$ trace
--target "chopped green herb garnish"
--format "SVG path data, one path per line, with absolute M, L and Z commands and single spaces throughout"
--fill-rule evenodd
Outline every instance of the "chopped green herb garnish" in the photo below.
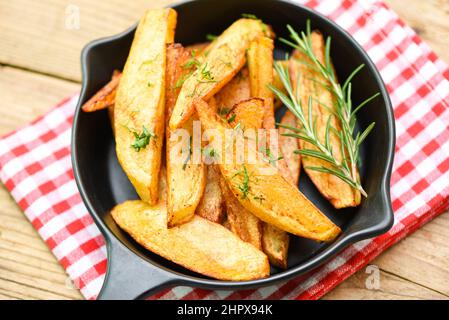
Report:
M 243 13 L 240 15 L 244 18 L 258 20 L 260 20 L 257 16 L 253 14 Z
M 217 35 L 209 34 L 208 35 L 207 33 L 206 38 L 208 41 L 213 41 L 217 39 L 218 37 Z
M 258 195 L 260 196 L 254 196 L 253 199 L 256 200 L 258 200 L 261 204 L 262 202 L 262 201 L 266 200 L 264 196 L 262 195 Z
M 185 170 L 189 161 L 190 161 L 192 154 L 192 137 L 190 137 L 188 148 L 188 154 L 183 164 L 183 165 L 182 169 Z
M 233 114 L 227 121 L 229 122 L 227 123 L 232 123 L 235 119 L 236 118 L 236 114 Z
M 214 77 L 213 77 L 211 72 L 210 69 L 209 70 L 206 62 L 202 67 L 200 71 L 201 74 L 203 79 L 210 80 L 210 81 L 214 80 Z
M 138 152 L 142 149 L 146 148 L 146 147 L 149 143 L 151 138 L 156 138 L 155 134 L 151 132 L 149 132 L 145 126 L 143 126 L 143 130 L 141 134 L 139 134 L 135 131 L 131 131 L 135 138 L 135 142 L 130 146 L 133 148 Z
M 148 87 L 152 87 L 153 84 L 150 82 L 148 82 L 147 85 Z
M 243 179 L 241 184 L 237 186 L 237 187 L 241 193 L 242 199 L 246 199 L 249 193 L 250 188 L 249 183 L 249 175 L 245 165 L 243 165 L 241 170 L 235 174 L 234 174 L 233 178 L 237 176 L 242 176 Z
M 280 156 L 277 158 L 275 158 L 270 149 L 271 148 L 265 148 L 265 152 L 264 152 L 268 158 L 269 159 L 269 163 L 272 165 L 274 165 L 276 161 L 282 160 L 283 158 L 284 157 Z

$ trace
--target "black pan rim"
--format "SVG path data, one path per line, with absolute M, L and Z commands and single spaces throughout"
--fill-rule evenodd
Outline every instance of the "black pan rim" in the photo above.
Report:
M 385 85 L 376 67 L 364 49 L 343 29 L 331 20 L 315 11 L 290 0 L 276 0 L 278 2 L 298 7 L 305 11 L 311 16 L 325 20 L 343 36 L 368 62 L 366 66 L 378 84 L 381 95 L 385 103 L 388 131 L 390 135 L 387 144 L 387 159 L 381 180 L 381 189 L 379 193 L 382 199 L 388 217 L 376 226 L 356 232 L 344 235 L 335 246 L 326 248 L 314 257 L 302 264 L 278 273 L 267 278 L 248 281 L 225 281 L 210 279 L 204 279 L 185 275 L 168 269 L 135 253 L 131 249 L 126 248 L 156 268 L 164 270 L 173 275 L 171 283 L 178 285 L 190 285 L 198 287 L 214 289 L 245 289 L 265 286 L 290 279 L 303 274 L 325 263 L 348 246 L 358 241 L 369 239 L 387 232 L 392 226 L 394 220 L 390 197 L 390 180 L 394 157 L 395 143 L 395 126 L 393 108 Z M 81 61 L 83 81 L 80 95 L 73 121 L 71 141 L 71 156 L 74 176 L 83 201 L 98 227 L 105 238 L 108 249 L 108 256 L 112 236 L 126 247 L 109 229 L 105 224 L 90 201 L 80 176 L 76 147 L 76 133 L 79 129 L 78 120 L 81 109 L 81 103 L 84 99 L 89 82 L 89 76 L 90 72 L 87 61 L 88 52 L 97 46 L 120 38 L 134 31 L 137 23 L 123 32 L 116 35 L 95 40 L 87 44 L 82 50 Z M 169 6 L 175 8 L 197 0 L 184 0 Z

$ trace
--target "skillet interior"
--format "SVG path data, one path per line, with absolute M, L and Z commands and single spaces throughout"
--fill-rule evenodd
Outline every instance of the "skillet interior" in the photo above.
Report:
M 332 56 L 339 78 L 344 79 L 361 63 L 367 65 L 353 83 L 353 99 L 355 104 L 379 91 L 383 95 L 369 104 L 359 116 L 359 125 L 364 128 L 372 121 L 376 121 L 376 127 L 364 144 L 361 154 L 363 166 L 361 170 L 362 181 L 370 197 L 356 209 L 335 210 L 317 191 L 305 174 L 301 174 L 300 189 L 329 217 L 342 228 L 343 233 L 333 244 L 320 244 L 313 241 L 291 236 L 288 270 L 284 271 L 273 268 L 270 280 L 277 280 L 300 274 L 322 263 L 350 243 L 380 234 L 388 230 L 392 222 L 392 214 L 389 196 L 389 181 L 394 145 L 394 126 L 390 103 L 384 87 L 371 62 L 351 38 L 332 23 L 307 9 L 283 1 L 267 0 L 247 0 L 243 2 L 236 0 L 201 0 L 182 3 L 175 7 L 178 13 L 176 41 L 186 45 L 204 41 L 207 33 L 218 34 L 244 13 L 252 13 L 272 26 L 278 37 L 287 37 L 286 25 L 290 24 L 297 30 L 304 30 L 307 18 L 311 20 L 313 27 L 332 37 Z M 79 112 L 78 106 L 73 131 L 73 161 L 75 176 L 85 203 L 104 232 L 111 232 L 131 250 L 148 261 L 199 282 L 208 278 L 185 269 L 146 250 L 135 242 L 115 225 L 108 212 L 115 205 L 129 199 L 138 199 L 136 194 L 116 159 L 114 142 L 107 114 L 103 111 L 90 114 Z M 79 106 L 109 80 L 113 69 L 123 69 L 134 32 L 133 28 L 122 34 L 93 42 L 86 47 L 82 55 L 83 73 L 83 88 Z M 283 58 L 287 48 L 277 43 L 276 58 Z M 213 285 L 239 286 L 236 282 L 210 281 Z M 265 280 L 250 282 L 257 285 L 271 282 Z M 285 109 L 278 111 L 278 117 L 283 113 Z

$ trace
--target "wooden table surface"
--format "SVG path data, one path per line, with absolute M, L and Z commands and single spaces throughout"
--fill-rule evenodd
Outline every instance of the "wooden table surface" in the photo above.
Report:
M 0 136 L 27 123 L 53 106 L 64 97 L 80 90 L 80 50 L 90 40 L 120 32 L 137 20 L 145 8 L 165 5 L 173 1 L 147 0 L 130 1 L 50 0 L 35 1 L 27 0 L 0 0 Z M 372 262 L 373 267 L 358 272 L 324 297 L 327 299 L 449 299 L 449 213 L 445 213 L 381 255 Z M 72 286 L 65 272 L 18 207 L 2 184 L 0 190 L 0 299 L 82 299 L 81 293 Z M 445 61 L 449 61 L 449 0 L 386 0 L 403 19 L 412 26 Z M 373 268 L 379 272 L 380 278 L 379 287 L 373 289 L 370 285 Z M 78 11 L 80 19 L 79 29 L 71 18 Z

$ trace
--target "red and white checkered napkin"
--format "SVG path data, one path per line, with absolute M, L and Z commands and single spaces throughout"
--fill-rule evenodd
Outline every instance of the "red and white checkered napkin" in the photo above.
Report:
M 264 288 L 237 292 L 221 291 L 211 291 L 182 287 L 166 290 L 152 297 L 168 299 L 178 298 L 193 299 L 217 298 L 238 299 L 281 299 L 317 299 L 365 265 L 388 247 L 403 238 L 449 207 L 449 69 L 410 28 L 405 25 L 384 3 L 376 0 L 333 0 L 299 1 L 328 16 L 348 31 L 366 50 L 379 69 L 390 93 L 395 110 L 397 134 L 397 147 L 391 185 L 391 190 L 395 219 L 394 227 L 385 235 L 350 246 L 329 262 L 311 273 L 305 281 L 297 279 L 281 284 Z M 106 269 L 106 252 L 103 239 L 82 202 L 74 180 L 70 158 L 70 131 L 77 95 L 64 101 L 47 114 L 25 127 L 0 139 L 0 177 L 2 181 L 86 298 L 95 298 L 101 287 Z

